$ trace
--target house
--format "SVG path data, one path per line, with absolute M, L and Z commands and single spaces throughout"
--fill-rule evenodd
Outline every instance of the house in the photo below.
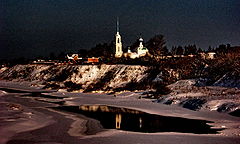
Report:
M 206 55 L 206 59 L 214 59 L 216 54 L 215 52 L 208 52 Z

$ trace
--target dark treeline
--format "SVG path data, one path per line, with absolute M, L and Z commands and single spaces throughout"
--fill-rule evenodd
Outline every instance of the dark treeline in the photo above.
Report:
M 215 48 L 210 47 L 206 50 L 196 46 L 195 44 L 191 44 L 183 46 L 172 46 L 172 48 L 171 49 L 167 48 L 166 43 L 165 37 L 164 36 L 159 34 L 160 35 L 156 35 L 151 38 L 146 42 L 144 44 L 148 49 L 150 55 L 148 55 L 144 58 L 140 58 L 136 61 L 144 59 L 149 60 L 148 56 L 150 56 L 153 58 L 165 56 L 184 55 L 182 56 L 192 55 L 196 55 L 203 52 L 207 53 L 208 52 L 215 52 L 218 54 L 224 54 L 228 53 L 231 49 L 231 48 L 230 44 L 222 44 Z M 103 59 L 109 59 L 113 60 L 114 58 L 115 49 L 115 45 L 113 41 L 109 43 L 98 44 L 94 47 L 89 50 L 81 49 L 77 52 L 82 57 L 100 57 Z M 130 46 L 123 47 L 123 51 L 126 52 L 129 47 L 132 52 L 136 52 L 137 47 L 139 46 L 139 42 L 138 39 L 137 40 L 133 42 Z M 123 60 L 128 58 L 122 58 Z M 131 61 L 135 61 L 137 60 L 133 60 Z
M 10 59 L 0 60 L 0 65 L 4 64 L 8 66 L 10 66 L 18 64 L 26 64 L 34 60 L 39 59 L 51 60 L 55 60 L 59 62 L 64 62 L 67 60 L 66 57 L 67 54 L 76 53 L 81 57 L 96 57 L 100 58 L 102 63 L 111 64 L 132 64 L 151 65 L 162 64 L 162 63 L 167 60 L 162 58 L 165 56 L 179 56 L 198 55 L 198 54 L 203 52 L 207 53 L 208 52 L 214 52 L 218 55 L 223 55 L 229 53 L 233 49 L 230 44 L 222 44 L 215 48 L 210 47 L 206 50 L 202 49 L 203 48 L 198 47 L 194 44 L 187 45 L 183 46 L 172 46 L 172 48 L 171 49 L 167 48 L 166 43 L 165 37 L 163 35 L 159 34 L 160 35 L 156 35 L 151 38 L 146 42 L 144 44 L 148 49 L 149 50 L 149 54 L 144 57 L 137 58 L 135 59 L 131 59 L 127 57 L 117 58 L 116 59 L 114 55 L 115 53 L 115 45 L 114 41 L 112 41 L 108 43 L 102 43 L 98 44 L 94 47 L 89 50 L 83 49 L 76 50 L 75 52 L 66 52 L 68 51 L 58 53 L 54 52 L 52 52 L 47 56 L 39 56 L 33 59 L 27 59 L 23 57 L 21 58 L 16 58 Z M 136 52 L 137 46 L 138 48 L 139 44 L 138 38 L 137 40 L 133 42 L 130 46 L 130 48 L 132 52 Z M 128 46 L 124 47 L 123 46 L 123 51 L 127 53 Z

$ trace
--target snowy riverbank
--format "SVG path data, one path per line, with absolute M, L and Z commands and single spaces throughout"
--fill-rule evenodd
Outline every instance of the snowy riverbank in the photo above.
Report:
M 239 126 L 239 118 L 231 116 L 227 114 L 220 113 L 213 111 L 193 111 L 175 106 L 170 106 L 157 103 L 152 103 L 152 101 L 148 99 L 139 99 L 139 93 L 124 93 L 115 95 L 111 95 L 94 93 L 80 93 L 58 92 L 46 93 L 43 95 L 30 96 L 25 96 L 24 92 L 23 94 L 1 92 L 1 103 L 9 110 L 4 112 L 1 116 L 5 124 L 1 130 L 3 130 L 5 135 L 5 141 L 13 142 L 47 143 L 51 142 L 60 143 L 107 143 L 131 143 L 135 142 L 140 143 L 159 143 L 159 141 L 168 144 L 175 143 L 181 139 L 184 144 L 197 139 L 196 143 L 204 143 L 208 144 L 213 143 L 240 143 L 239 135 L 240 131 Z M 60 105 L 57 103 L 53 103 L 52 99 L 59 99 L 65 102 L 60 104 L 66 106 L 97 105 L 106 105 L 118 107 L 127 108 L 138 110 L 153 114 L 194 119 L 198 119 L 212 121 L 211 125 L 217 128 L 227 128 L 219 133 L 221 134 L 201 134 L 179 133 L 175 132 L 153 133 L 150 134 L 117 130 L 96 130 L 98 126 L 94 126 L 97 133 L 92 135 L 85 135 L 84 132 L 89 129 L 87 126 L 87 122 L 84 117 L 80 117 L 72 113 L 61 112 L 52 109 L 49 107 L 55 107 Z M 38 88 L 20 85 L 16 86 L 18 82 L 7 82 L 4 86 L 8 85 L 8 87 L 13 89 L 17 87 L 19 89 L 35 92 L 40 92 Z M 8 121 L 7 115 L 11 116 L 15 123 Z M 42 123 L 44 121 L 45 125 L 38 125 L 38 123 Z M 25 131 L 18 131 L 21 129 L 25 129 Z M 58 135 L 54 134 L 58 131 Z M 23 121 L 25 124 L 21 125 Z
M 236 116 L 239 116 L 240 102 L 240 89 L 236 87 L 222 87 L 225 85 L 237 86 L 239 79 L 236 77 L 228 77 L 225 75 L 212 85 L 210 86 L 206 86 L 201 78 L 197 79 L 178 80 L 179 73 L 170 69 L 164 71 L 159 68 L 156 68 L 137 65 L 60 65 L 35 65 L 31 64 L 27 65 L 17 65 L 13 67 L 0 69 L 0 78 L 10 82 L 17 82 L 18 84 L 11 83 L 11 86 L 17 86 L 14 88 L 17 88 L 19 84 L 31 87 L 40 88 L 62 92 L 70 91 L 71 92 L 85 92 L 108 93 L 115 91 L 126 91 L 130 90 L 132 91 L 137 90 L 140 88 L 142 92 L 154 91 L 152 88 L 153 83 L 157 87 L 156 83 L 175 81 L 177 81 L 167 86 L 171 89 L 171 93 L 162 96 L 157 100 L 155 102 L 171 105 L 175 105 L 193 110 L 205 110 L 216 111 L 226 113 L 230 113 Z M 146 94 L 139 97 L 146 97 L 151 98 L 151 95 Z M 1 82 L 3 87 L 5 82 Z

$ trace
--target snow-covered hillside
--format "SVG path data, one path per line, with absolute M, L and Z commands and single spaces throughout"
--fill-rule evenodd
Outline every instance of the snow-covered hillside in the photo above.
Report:
M 240 89 L 236 88 L 223 87 L 219 86 L 202 86 L 200 87 L 195 85 L 197 81 L 198 80 L 192 79 L 188 80 L 180 80 L 168 86 L 171 90 L 171 94 L 165 95 L 159 98 L 157 102 L 170 105 L 179 105 L 179 106 L 193 110 L 206 110 L 231 113 L 229 112 L 238 112 L 238 114 L 232 114 L 239 116 L 240 102 Z
M 82 91 L 87 90 L 91 91 L 98 90 L 112 90 L 118 88 L 123 88 L 127 84 L 131 82 L 135 82 L 140 83 L 145 81 L 150 80 L 154 82 L 161 80 L 162 74 L 160 70 L 156 71 L 156 70 L 152 71 L 150 67 L 148 67 L 137 65 L 32 65 L 17 65 L 4 71 L 0 74 L 0 78 L 9 80 L 20 81 L 29 81 L 36 84 L 40 84 L 45 85 L 45 88 L 65 89 L 74 90 L 80 90 Z M 168 75 L 173 73 L 171 70 Z
M 208 80 L 202 78 L 182 80 L 178 80 L 179 73 L 172 69 L 165 70 L 155 67 L 149 67 L 137 65 L 60 65 L 17 65 L 7 69 L 5 68 L 0 71 L 0 79 L 5 79 L 9 81 L 24 82 L 30 82 L 32 86 L 42 87 L 49 89 L 56 89 L 60 91 L 95 92 L 93 91 L 102 92 L 113 92 L 129 90 L 151 90 L 155 85 L 155 88 L 162 87 L 158 84 L 164 81 L 166 85 L 169 81 L 176 82 L 167 86 L 171 90 L 169 94 L 160 95 L 158 102 L 166 104 L 175 104 L 189 109 L 196 110 L 205 109 L 212 110 L 216 110 L 220 112 L 229 112 L 238 111 L 240 107 L 240 93 L 239 84 L 240 79 L 237 73 L 232 73 L 228 72 L 210 86 L 208 86 L 203 83 Z M 147 93 L 146 97 L 150 96 L 152 95 Z

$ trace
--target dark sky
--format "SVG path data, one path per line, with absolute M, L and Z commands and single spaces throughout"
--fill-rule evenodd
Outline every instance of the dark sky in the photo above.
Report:
M 88 49 L 99 43 L 109 42 L 114 39 L 116 28 L 116 18 L 119 17 L 120 21 L 120 33 L 122 36 L 124 46 L 130 45 L 141 34 L 145 41 L 157 34 L 163 34 L 166 38 L 168 49 L 173 45 L 182 45 L 195 44 L 203 49 L 207 49 L 209 45 L 215 47 L 222 44 L 240 45 L 240 0 L 0 0 L 1 4 L 0 11 L 0 58 L 26 56 L 31 57 L 41 55 L 47 55 L 51 52 L 72 51 L 76 51 L 81 48 Z

